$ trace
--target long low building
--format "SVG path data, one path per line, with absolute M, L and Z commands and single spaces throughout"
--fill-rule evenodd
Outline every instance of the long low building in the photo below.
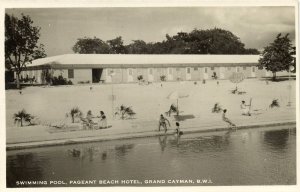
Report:
M 56 56 L 38 59 L 27 65 L 25 70 L 20 74 L 23 78 L 27 77 L 32 78 L 34 77 L 37 83 L 46 83 L 46 75 L 50 75 L 54 77 L 62 76 L 74 84 L 85 82 L 96 83 L 124 83 L 137 82 L 140 75 L 145 81 L 154 82 L 161 81 L 162 75 L 168 81 L 176 81 L 180 80 L 187 81 L 197 81 L 205 79 L 210 79 L 216 76 L 220 79 L 228 79 L 233 72 L 243 72 L 246 78 L 268 77 L 272 74 L 264 69 L 258 69 L 259 55 L 139 55 L 117 54 L 67 54 Z

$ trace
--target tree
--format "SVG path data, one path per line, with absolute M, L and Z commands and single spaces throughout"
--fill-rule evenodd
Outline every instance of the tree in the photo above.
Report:
M 17 88 L 20 88 L 20 74 L 27 64 L 31 62 L 34 59 L 38 57 L 45 57 L 46 55 L 44 52 L 43 45 L 38 46 L 37 44 L 40 36 L 40 27 L 33 26 L 33 22 L 30 17 L 31 16 L 26 16 L 22 14 L 20 19 L 12 15 L 5 14 L 5 63 L 8 68 L 12 68 L 16 71 L 16 76 Z
M 100 39 L 95 37 L 93 38 L 83 37 L 85 38 L 79 38 L 75 44 L 72 49 L 75 53 L 86 54 L 108 54 L 110 51 L 109 45 L 105 42 Z
M 17 122 L 19 122 L 22 128 L 23 125 L 23 119 L 24 121 L 29 123 L 29 125 L 31 125 L 31 121 L 34 117 L 28 113 L 23 109 L 22 110 L 17 112 L 17 113 L 14 114 L 14 120 L 15 124 Z
M 118 37 L 114 39 L 110 40 L 107 41 L 107 42 L 110 48 L 110 53 L 115 54 L 126 54 L 126 49 L 124 45 L 123 46 L 123 41 L 121 36 Z
M 128 54 L 147 54 L 148 52 L 148 47 L 146 42 L 142 40 L 133 40 L 133 43 L 130 44 L 126 46 L 126 47 Z
M 280 32 L 276 37 L 276 39 L 269 46 L 265 47 L 261 55 L 262 56 L 259 60 L 259 64 L 261 68 L 264 67 L 269 71 L 272 71 L 273 75 L 273 80 L 276 80 L 276 72 L 282 71 L 285 70 L 289 71 L 289 68 L 294 62 L 293 54 L 294 50 L 291 44 L 291 40 L 289 38 L 289 33 L 284 36 L 282 36 Z

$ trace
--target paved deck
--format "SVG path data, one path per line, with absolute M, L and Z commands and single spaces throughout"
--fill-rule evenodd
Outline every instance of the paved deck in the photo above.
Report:
M 83 130 L 79 123 L 75 124 L 68 128 L 57 128 L 45 126 L 40 126 L 14 127 L 7 130 L 7 150 L 11 150 L 36 147 L 71 144 L 89 142 L 113 140 L 114 139 L 124 139 L 155 136 L 165 134 L 164 131 L 158 132 L 158 122 L 134 119 L 132 120 L 115 120 L 108 123 L 112 125 L 112 128 L 96 130 Z M 237 125 L 237 129 L 253 128 L 271 126 L 285 126 L 296 127 L 296 109 L 293 107 L 282 107 L 275 109 L 270 109 L 259 111 L 254 111 L 252 116 L 245 116 L 241 115 L 233 117 L 228 117 Z M 230 128 L 226 123 L 222 121 L 221 114 L 210 113 L 205 117 L 197 117 L 180 122 L 181 126 L 181 130 L 185 133 L 216 131 L 226 130 Z M 166 134 L 174 134 L 176 119 L 170 116 L 171 126 Z

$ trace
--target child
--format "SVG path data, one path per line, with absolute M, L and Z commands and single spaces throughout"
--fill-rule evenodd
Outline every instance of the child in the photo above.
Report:
M 179 122 L 176 122 L 176 132 L 175 132 L 177 136 L 183 135 L 183 133 L 184 132 L 180 131 L 180 126 Z

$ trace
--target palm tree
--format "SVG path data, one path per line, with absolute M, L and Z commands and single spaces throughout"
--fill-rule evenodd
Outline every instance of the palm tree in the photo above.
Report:
M 71 109 L 70 114 L 72 119 L 72 123 L 76 122 L 75 121 L 75 117 L 79 117 L 83 114 L 82 113 L 79 109 L 78 107 L 75 107 Z
M 126 107 L 125 105 L 121 105 L 119 109 L 119 110 L 121 114 L 121 119 L 125 119 L 126 116 L 132 117 L 133 116 L 136 114 L 132 109 L 131 107 Z
M 15 123 L 18 122 L 20 122 L 21 128 L 23 125 L 23 119 L 25 122 L 29 122 L 30 126 L 31 124 L 31 120 L 35 117 L 33 116 L 28 113 L 23 109 L 17 113 L 14 114 L 14 117 Z

